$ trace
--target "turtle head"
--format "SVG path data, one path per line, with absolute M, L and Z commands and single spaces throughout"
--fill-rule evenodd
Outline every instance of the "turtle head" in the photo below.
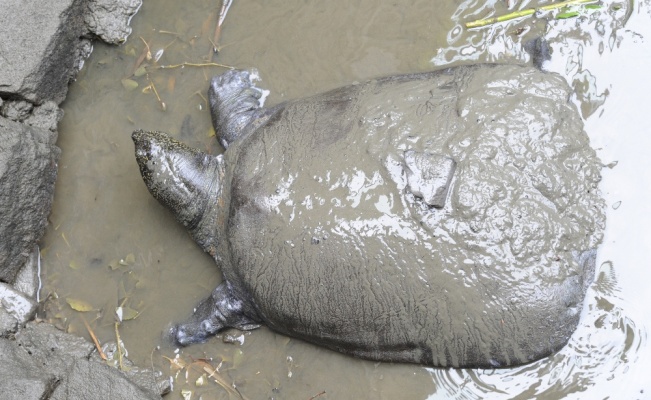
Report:
M 149 132 L 138 130 L 131 135 L 135 145 L 136 158 L 143 179 L 150 193 L 162 204 L 174 213 L 177 219 L 196 237 L 200 230 L 201 223 L 208 203 L 220 190 L 220 174 L 221 158 L 205 154 L 182 143 L 161 132 Z

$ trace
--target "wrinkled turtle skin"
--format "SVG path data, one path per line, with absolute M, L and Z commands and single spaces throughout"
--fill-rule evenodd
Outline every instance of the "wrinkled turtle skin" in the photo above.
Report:
M 521 66 L 476 65 L 374 80 L 268 108 L 258 105 L 262 91 L 254 86 L 248 72 L 230 71 L 213 79 L 209 92 L 213 123 L 226 152 L 215 157 L 190 148 L 160 132 L 133 132 L 138 164 L 149 191 L 173 212 L 221 268 L 225 280 L 197 308 L 191 320 L 172 329 L 179 344 L 197 343 L 225 328 L 251 329 L 263 324 L 276 331 L 365 359 L 415 363 L 444 367 L 502 367 L 528 363 L 555 352 L 567 343 L 578 323 L 586 291 L 593 278 L 596 246 L 600 243 L 605 222 L 604 203 L 598 191 L 601 164 L 591 148 L 579 114 L 569 100 L 571 90 L 560 76 Z

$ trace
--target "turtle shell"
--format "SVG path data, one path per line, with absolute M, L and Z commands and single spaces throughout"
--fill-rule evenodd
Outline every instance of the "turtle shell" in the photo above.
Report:
M 261 319 L 273 329 L 355 355 L 371 359 L 414 362 L 437 366 L 500 366 L 524 363 L 548 355 L 565 345 L 578 323 L 585 291 L 593 276 L 595 247 L 602 241 L 604 203 L 597 190 L 601 165 L 583 129 L 582 119 L 569 99 L 571 89 L 561 77 L 529 67 L 482 65 L 380 79 L 285 103 L 271 109 L 269 118 L 251 133 L 232 143 L 224 155 L 225 168 L 224 197 L 228 217 L 219 251 L 222 270 L 239 295 L 252 301 Z M 444 172 L 432 178 L 428 171 L 438 168 Z M 438 190 L 436 199 L 426 194 L 428 188 Z

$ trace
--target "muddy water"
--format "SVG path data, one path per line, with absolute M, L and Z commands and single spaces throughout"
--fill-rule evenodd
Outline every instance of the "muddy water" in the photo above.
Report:
M 59 145 L 63 150 L 50 227 L 41 247 L 46 282 L 41 297 L 49 296 L 47 318 L 69 330 L 87 336 L 84 318 L 102 343 L 116 340 L 115 309 L 121 305 L 124 319 L 116 329 L 130 358 L 142 365 L 152 364 L 174 376 L 174 399 L 191 392 L 193 398 L 235 398 L 204 372 L 218 366 L 220 383 L 233 384 L 249 399 L 369 398 L 458 399 L 503 398 L 651 398 L 651 387 L 645 376 L 651 365 L 647 334 L 651 320 L 651 293 L 647 289 L 651 216 L 645 212 L 651 178 L 646 117 L 651 82 L 646 78 L 651 62 L 651 6 L 646 3 L 606 3 L 606 7 L 579 18 L 550 22 L 548 29 L 540 17 L 469 31 L 461 28 L 460 22 L 508 11 L 502 2 L 467 1 L 383 3 L 369 0 L 351 3 L 289 1 L 235 2 L 226 16 L 218 57 L 210 55 L 219 1 L 147 1 L 133 21 L 134 32 L 126 44 L 116 49 L 98 45 L 72 88 L 64 106 L 66 114 L 60 125 Z M 582 324 L 566 348 L 552 357 L 524 367 L 500 370 L 440 370 L 408 365 L 394 365 L 357 360 L 261 329 L 245 335 L 233 330 L 204 344 L 176 350 L 160 336 L 170 322 L 182 320 L 220 280 L 219 268 L 193 242 L 172 216 L 149 195 L 138 173 L 129 132 L 137 128 L 166 130 L 190 145 L 215 153 L 222 151 L 214 139 L 205 100 L 209 77 L 224 70 L 217 66 L 161 68 L 136 69 L 147 41 L 154 59 L 141 62 L 152 66 L 213 62 L 259 70 L 263 86 L 271 91 L 267 105 L 380 75 L 430 70 L 436 65 L 485 61 L 513 62 L 530 60 L 519 44 L 546 31 L 554 52 L 546 67 L 564 75 L 576 90 L 574 99 L 586 119 L 586 129 L 604 164 L 602 189 L 609 205 L 605 243 L 599 253 L 597 281 L 590 290 Z

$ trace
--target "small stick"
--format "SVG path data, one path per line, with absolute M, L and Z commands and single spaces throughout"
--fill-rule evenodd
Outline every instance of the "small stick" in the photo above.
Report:
M 146 74 L 148 82 L 149 80 L 150 86 L 154 92 L 159 103 L 163 111 L 166 111 L 166 104 L 164 103 L 159 95 L 157 90 L 153 82 L 149 77 L 149 74 Z
M 121 340 L 118 329 L 119 323 L 115 321 L 115 331 L 117 343 L 118 358 L 119 364 L 119 368 L 120 370 L 124 370 L 123 365 L 123 358 L 121 346 Z
M 207 109 L 209 106 L 209 101 L 203 96 L 201 92 L 198 91 L 194 93 L 194 94 L 199 96 L 204 102 Z
M 309 398 L 308 400 L 312 400 L 316 398 L 321 396 L 322 395 L 326 394 L 326 392 L 324 389 L 323 391 Z
M 144 39 L 145 38 L 140 37 L 141 41 L 142 40 L 146 47 L 146 51 L 147 50 L 145 54 L 148 61 L 152 59 L 152 56 L 150 48 L 148 44 Z
M 229 9 L 232 4 L 232 0 L 223 0 L 221 9 L 218 16 L 218 19 L 213 39 L 211 42 L 213 46 L 213 53 L 217 53 L 219 49 L 218 44 L 221 34 L 221 30 L 224 20 Z
M 71 248 L 70 244 L 67 239 L 64 233 L 62 231 L 61 235 L 68 247 Z
M 507 21 L 532 15 L 538 11 L 548 11 L 560 8 L 565 6 L 579 4 L 586 4 L 595 3 L 599 0 L 567 0 L 567 1 L 556 3 L 549 5 L 536 8 L 525 9 L 504 15 L 501 16 L 473 21 L 465 24 L 466 28 L 472 28 L 481 27 L 501 22 Z
M 149 46 L 145 40 L 141 37 L 139 38 L 142 40 L 145 45 L 141 53 L 133 67 L 128 76 L 133 76 L 136 70 L 138 69 L 145 59 L 150 60 L 152 57 L 151 52 Z
M 98 351 L 99 355 L 102 359 L 102 360 L 107 361 L 107 357 L 103 351 L 96 336 L 91 328 L 88 323 L 82 315 L 82 320 Z
M 156 68 L 165 69 L 170 69 L 182 67 L 206 67 L 213 66 L 225 68 L 232 70 L 236 68 L 223 64 L 209 62 L 207 63 L 196 63 L 184 62 L 180 64 L 168 65 L 161 65 L 156 67 Z

